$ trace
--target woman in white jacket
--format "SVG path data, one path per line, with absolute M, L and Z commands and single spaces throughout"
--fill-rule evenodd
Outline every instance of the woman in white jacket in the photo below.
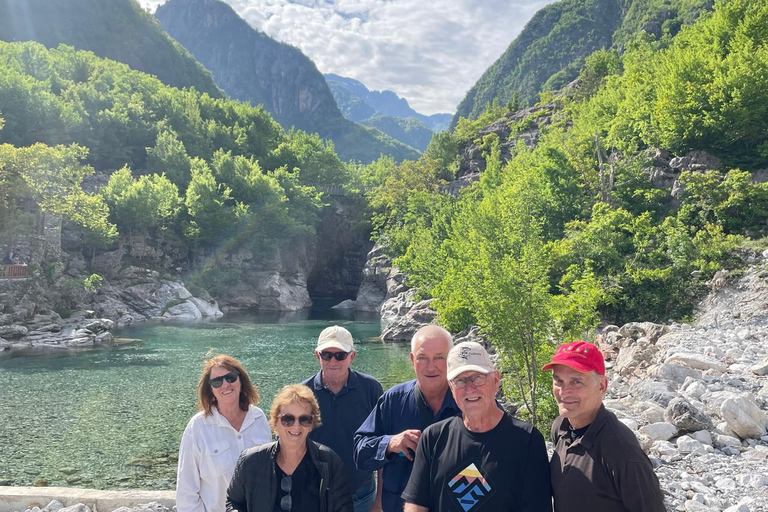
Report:
M 179 454 L 176 494 L 177 512 L 224 512 L 227 488 L 240 453 L 246 449 L 271 441 L 270 429 L 266 416 L 256 405 L 261 397 L 241 363 L 231 356 L 220 355 L 206 361 L 198 383 L 198 413 L 190 419 L 182 437 Z

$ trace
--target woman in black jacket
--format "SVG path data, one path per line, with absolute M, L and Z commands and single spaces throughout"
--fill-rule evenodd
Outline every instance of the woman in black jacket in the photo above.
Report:
M 269 421 L 279 440 L 244 451 L 237 464 L 227 494 L 227 512 L 353 512 L 351 494 L 345 469 L 340 459 L 330 448 L 307 439 L 310 430 L 320 425 L 320 410 L 313 393 L 308 387 L 301 385 L 290 385 L 283 388 L 273 401 Z

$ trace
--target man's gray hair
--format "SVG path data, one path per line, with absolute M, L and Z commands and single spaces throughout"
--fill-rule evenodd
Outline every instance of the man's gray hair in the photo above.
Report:
M 415 353 L 416 343 L 425 339 L 434 338 L 443 338 L 446 340 L 448 351 L 453 345 L 453 338 L 449 331 L 440 326 L 434 325 L 426 325 L 417 330 L 411 340 L 411 353 Z

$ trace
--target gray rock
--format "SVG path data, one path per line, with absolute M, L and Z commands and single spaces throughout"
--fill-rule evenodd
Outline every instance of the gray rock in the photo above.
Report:
M 111 332 L 106 331 L 99 334 L 95 336 L 94 343 L 96 345 L 110 345 L 114 342 L 114 338 Z
M 0 326 L 0 337 L 8 339 L 17 339 L 26 336 L 28 332 L 28 330 L 25 326 L 13 324 L 11 325 Z
M 651 363 L 656 350 L 654 346 L 647 343 L 639 343 L 639 342 L 626 347 L 622 347 L 614 365 L 614 371 L 620 375 L 627 376 L 637 371 L 648 367 Z
M 712 447 L 704 444 L 688 436 L 682 436 L 677 439 L 676 444 L 679 451 L 684 454 L 691 454 L 695 456 L 699 456 L 704 455 L 709 452 L 713 451 Z
M 682 393 L 689 397 L 697 400 L 701 398 L 707 390 L 704 384 L 698 381 L 693 381 L 688 384 L 684 386 Z
M 663 382 L 655 381 L 638 380 L 630 386 L 630 391 L 634 396 L 638 398 L 650 400 L 664 407 L 668 405 L 671 400 L 678 395 L 670 386 Z
M 703 444 L 708 446 L 712 446 L 713 442 L 712 437 L 709 431 L 705 430 L 699 430 L 701 431 L 694 432 L 690 434 L 690 437 Z
M 768 418 L 759 408 L 752 397 L 748 395 L 741 395 L 724 401 L 721 407 L 721 413 L 729 428 L 738 435 L 741 439 L 758 438 L 766 434 L 766 429 L 768 426 Z
M 654 441 L 667 441 L 675 436 L 678 432 L 678 428 L 670 423 L 662 422 L 651 424 L 640 427 L 640 431 Z
M 768 358 L 759 363 L 755 364 L 750 367 L 750 371 L 756 375 L 763 376 L 768 375 Z
M 680 363 L 696 369 L 705 370 L 713 369 L 722 372 L 726 370 L 726 365 L 715 359 L 698 353 L 688 352 L 677 352 L 666 358 L 665 363 Z
M 199 311 L 202 317 L 219 317 L 223 315 L 216 301 L 210 298 L 206 299 L 197 297 L 191 297 L 186 299 L 195 306 Z
M 195 304 L 186 299 L 182 302 L 171 305 L 162 313 L 162 317 L 167 319 L 186 320 L 198 320 L 202 318 L 202 314 Z
M 655 344 L 660 337 L 669 332 L 669 327 L 665 325 L 652 323 L 653 322 L 633 322 L 624 325 L 619 330 L 620 334 L 625 337 L 630 337 L 636 340 L 644 338 L 651 344 Z
M 434 323 L 438 315 L 430 306 L 432 299 L 421 301 L 413 305 L 404 316 L 398 316 L 392 321 L 390 321 L 382 331 L 381 340 L 410 340 L 413 335 L 420 327 Z
M 350 299 L 347 299 L 333 306 L 332 307 L 331 309 L 349 310 L 356 309 L 355 306 L 355 301 Z
M 98 334 L 110 330 L 114 328 L 114 322 L 108 319 L 98 319 L 86 324 L 85 328 L 95 334 Z
M 383 246 L 377 242 L 368 254 L 366 262 L 363 271 L 363 279 L 355 299 L 355 309 L 361 311 L 379 312 L 384 301 L 389 298 L 388 291 L 388 281 L 395 278 L 391 275 L 392 268 L 391 259 L 385 254 Z
M 664 417 L 667 422 L 675 426 L 680 430 L 684 432 L 695 432 L 701 430 L 710 430 L 713 426 L 711 419 L 705 414 L 699 410 L 683 397 L 676 397 L 671 400 L 666 408 Z
M 648 368 L 648 375 L 655 378 L 680 384 L 684 383 L 686 378 L 701 379 L 701 372 L 696 370 L 679 364 L 671 363 L 656 364 Z
M 741 440 L 735 437 L 723 434 L 717 434 L 715 440 L 716 444 L 721 447 L 725 447 L 742 448 L 742 444 Z
M 64 506 L 62 502 L 58 500 L 52 500 L 43 508 L 43 512 L 57 512 L 63 508 L 64 508 Z
M 92 512 L 90 507 L 81 503 L 80 503 L 67 507 L 62 508 L 57 512 Z

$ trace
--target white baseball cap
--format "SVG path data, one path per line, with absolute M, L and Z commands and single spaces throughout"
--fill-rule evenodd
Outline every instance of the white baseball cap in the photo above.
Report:
M 463 372 L 470 371 L 475 371 L 486 374 L 493 372 L 495 369 L 489 355 L 483 346 L 477 342 L 469 341 L 456 345 L 450 350 L 447 360 L 447 366 L 448 370 L 447 375 L 448 380 L 452 380 Z
M 336 348 L 348 353 L 354 351 L 352 334 L 345 328 L 338 326 L 332 326 L 323 330 L 319 335 L 316 349 L 317 353 L 329 348 Z

